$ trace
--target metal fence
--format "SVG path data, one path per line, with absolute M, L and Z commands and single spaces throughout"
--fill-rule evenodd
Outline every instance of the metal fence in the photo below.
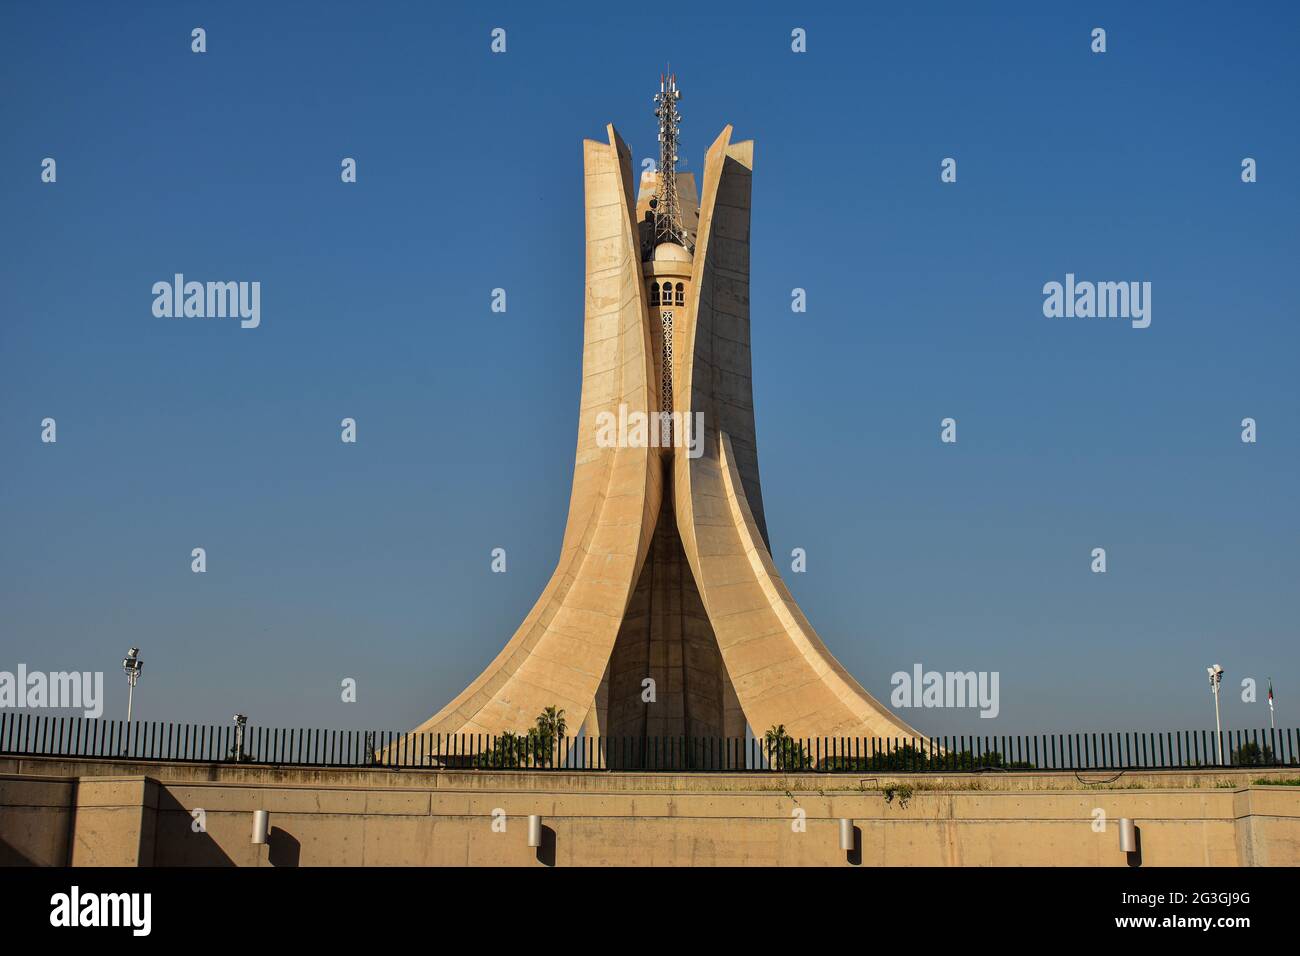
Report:
M 986 736 L 898 737 L 732 738 L 710 737 L 546 737 L 538 734 L 493 736 L 477 734 L 444 735 L 395 732 L 245 727 L 241 736 L 234 725 L 202 725 L 60 717 L 13 712 L 0 715 L 0 754 L 121 760 L 145 760 L 285 766 L 559 771 L 656 770 L 680 772 L 794 771 L 823 773 L 888 772 L 969 772 L 1031 770 L 1116 770 L 1215 767 L 1299 767 L 1300 729 L 1088 733 Z

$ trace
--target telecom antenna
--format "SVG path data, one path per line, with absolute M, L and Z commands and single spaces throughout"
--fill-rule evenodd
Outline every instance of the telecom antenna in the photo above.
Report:
M 693 247 L 683 225 L 676 181 L 680 116 L 677 104 L 681 97 L 674 73 L 661 74 L 661 90 L 654 96 L 655 114 L 659 122 L 659 179 L 653 207 L 654 221 L 654 243 L 671 242 L 678 243 L 689 250 Z

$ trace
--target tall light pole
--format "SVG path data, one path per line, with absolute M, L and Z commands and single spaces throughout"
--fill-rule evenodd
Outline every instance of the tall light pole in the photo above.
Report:
M 1216 749 L 1218 764 L 1223 765 L 1223 759 L 1219 701 L 1219 686 L 1224 672 L 1219 663 L 1207 668 L 1211 690 L 1214 696 L 1216 720 Z
M 235 727 L 234 761 L 239 762 L 244 759 L 244 750 L 245 730 L 248 719 L 246 715 L 240 714 L 235 714 L 233 718 Z
M 133 693 L 142 669 L 143 663 L 139 658 L 139 648 L 132 647 L 128 652 L 127 656 L 123 661 L 123 668 L 128 678 L 129 689 L 128 694 L 128 705 L 127 722 L 132 722 Z

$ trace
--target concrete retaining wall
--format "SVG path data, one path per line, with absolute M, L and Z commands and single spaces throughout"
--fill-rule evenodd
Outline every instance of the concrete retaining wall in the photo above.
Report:
M 1254 779 L 1294 776 L 1294 771 L 1153 771 L 1121 775 L 1017 773 L 894 777 L 603 773 L 329 770 L 239 767 L 206 764 L 120 763 L 44 758 L 0 758 L 0 863 L 11 865 L 675 865 L 1211 865 L 1300 866 L 1300 787 L 1252 785 Z M 1141 852 L 1131 859 L 1118 848 L 1117 820 L 1125 815 L 1138 821 Z M 837 848 L 837 820 L 842 816 L 855 820 L 860 847 L 849 855 Z M 271 811 L 271 846 L 251 846 L 252 812 Z M 528 814 L 543 816 L 543 848 L 526 847 Z M 1107 817 L 1104 832 L 1094 826 L 1099 810 Z

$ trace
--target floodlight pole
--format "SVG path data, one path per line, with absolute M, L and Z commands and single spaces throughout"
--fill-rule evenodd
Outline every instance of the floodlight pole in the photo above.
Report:
M 142 669 L 142 662 L 139 658 L 139 648 L 132 648 L 123 662 L 123 668 L 128 678 L 128 705 L 127 722 L 131 723 L 133 712 L 133 693 Z
M 1215 703 L 1216 725 L 1216 751 L 1218 764 L 1223 766 L 1223 760 L 1219 695 L 1219 685 L 1221 681 L 1223 670 L 1217 666 L 1208 669 L 1211 688 Z
M 1213 687 L 1216 716 L 1216 736 L 1219 764 L 1223 763 L 1221 728 L 1219 700 L 1219 682 L 1216 680 Z
M 244 715 L 240 714 L 236 714 L 233 718 L 235 725 L 235 735 L 234 758 L 237 763 L 244 759 L 244 752 L 245 730 L 248 718 Z

